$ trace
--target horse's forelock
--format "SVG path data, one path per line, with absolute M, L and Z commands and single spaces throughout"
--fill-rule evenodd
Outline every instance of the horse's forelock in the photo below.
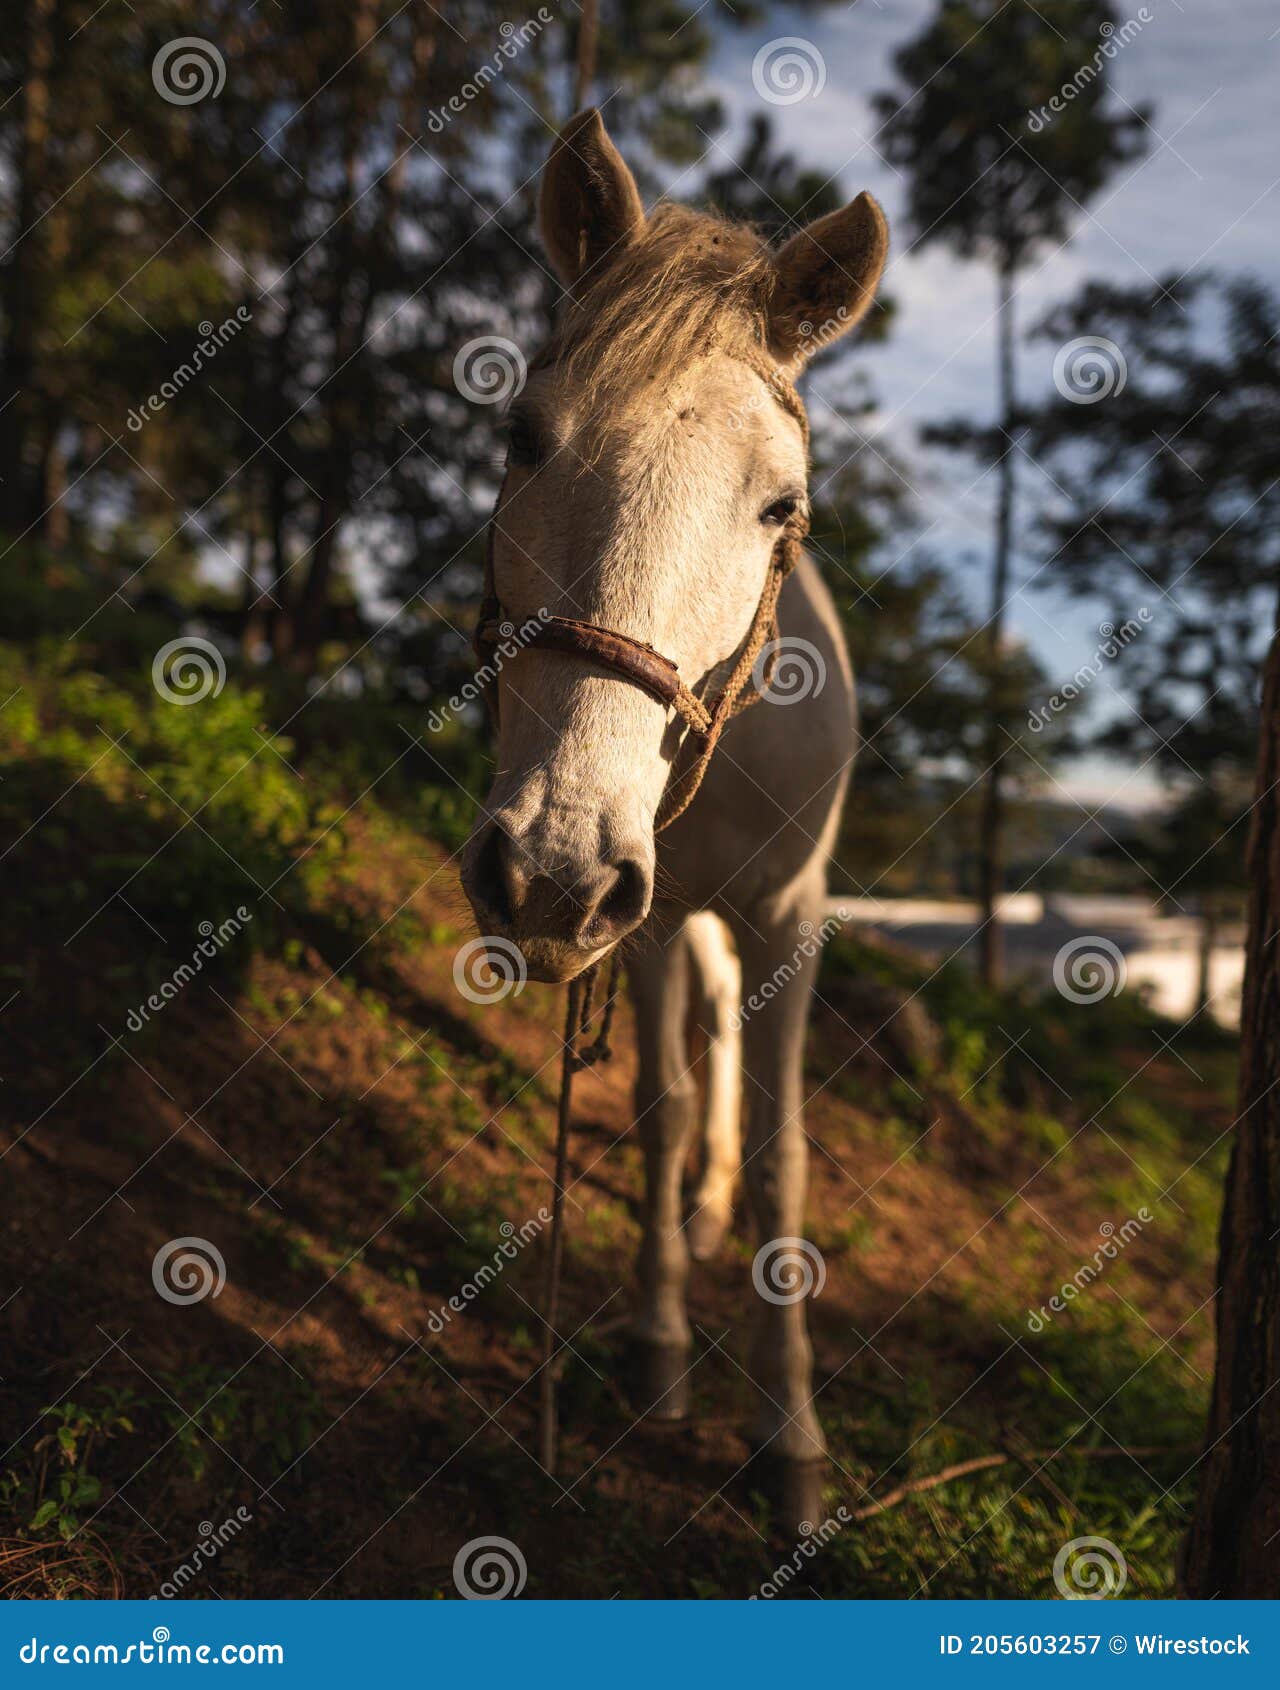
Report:
M 762 348 L 774 273 L 769 247 L 749 226 L 680 206 L 659 207 L 636 236 L 567 307 L 537 364 L 558 366 L 567 378 L 584 382 L 591 393 L 626 389 L 676 373 L 717 346 Z

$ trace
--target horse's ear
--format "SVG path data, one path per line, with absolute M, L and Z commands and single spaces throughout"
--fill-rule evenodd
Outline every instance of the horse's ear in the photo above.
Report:
M 878 203 L 865 191 L 847 206 L 818 220 L 787 241 L 775 256 L 775 285 L 769 313 L 769 344 L 776 357 L 787 364 L 802 361 L 853 328 L 871 306 L 888 254 L 888 225 Z
M 541 238 L 557 275 L 567 288 L 573 289 L 589 272 L 600 272 L 614 253 L 627 244 L 644 223 L 644 210 L 634 178 L 608 135 L 597 109 L 591 108 L 576 115 L 561 132 L 552 149 L 541 180 L 538 213 Z

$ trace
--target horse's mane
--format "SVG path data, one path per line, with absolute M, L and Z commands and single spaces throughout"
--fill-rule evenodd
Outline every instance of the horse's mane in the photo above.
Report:
M 775 274 L 769 246 L 750 226 L 675 204 L 665 204 L 648 218 L 643 228 L 577 300 L 570 302 L 537 364 L 555 363 L 585 379 L 592 390 L 650 380 L 680 369 L 716 344 L 764 346 L 767 308 Z

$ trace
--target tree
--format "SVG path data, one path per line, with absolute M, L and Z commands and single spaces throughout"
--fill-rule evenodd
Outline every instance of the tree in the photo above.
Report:
M 1212 1403 L 1192 1525 L 1183 1563 L 1183 1591 L 1193 1598 L 1274 1598 L 1280 1586 L 1280 1472 L 1274 1459 L 1280 1435 L 1280 1265 L 1274 1241 L 1280 1229 L 1280 903 L 1280 636 L 1273 638 L 1267 666 L 1249 854 L 1250 902 L 1243 1011 L 1239 1103 L 1221 1226 L 1216 1315 L 1217 1351 Z
M 1094 743 L 1149 758 L 1162 771 L 1178 803 L 1164 871 L 1172 888 L 1238 886 L 1246 827 L 1248 918 L 1239 1101 L 1220 1235 L 1215 1379 L 1196 1508 L 1184 1563 L 1184 1586 L 1189 1596 L 1272 1597 L 1280 1586 L 1280 1489 L 1272 1456 L 1280 1432 L 1280 1272 L 1274 1242 L 1280 1227 L 1280 1050 L 1280 638 L 1280 490 L 1273 445 L 1280 419 L 1280 299 L 1255 281 L 1200 279 L 1148 289 L 1090 285 L 1044 320 L 1039 336 L 1062 349 L 1091 338 L 1092 354 L 1106 353 L 1110 372 L 1085 406 L 1062 397 L 1027 419 L 1038 453 L 1052 470 L 1063 504 L 1046 519 L 1062 580 L 1080 594 L 1105 595 L 1120 613 L 1148 608 L 1147 626 L 1119 658 L 1131 706 L 1103 725 Z M 1252 764 L 1254 802 L 1246 807 L 1239 791 Z
M 1143 113 L 1116 110 L 1108 97 L 1107 64 L 1112 10 L 1099 0 L 943 0 L 932 22 L 896 55 L 895 68 L 905 87 L 876 97 L 886 157 L 909 173 L 909 209 L 916 242 L 942 242 L 963 258 L 980 258 L 994 265 L 997 285 L 997 418 L 995 430 L 953 429 L 952 444 L 963 444 L 994 464 L 997 476 L 990 610 L 986 631 L 993 677 L 998 671 L 1014 547 L 1017 428 L 1014 303 L 1019 273 L 1041 247 L 1067 239 L 1074 213 L 1093 196 L 1116 168 L 1142 151 Z M 980 846 L 983 976 L 995 984 L 1003 970 L 997 904 L 1003 881 L 1003 784 L 1007 730 L 994 693 L 990 699 Z
M 804 167 L 793 153 L 777 151 L 771 119 L 759 113 L 751 118 L 740 155 L 711 172 L 706 179 L 700 197 L 730 218 L 754 223 L 768 240 L 779 243 L 797 230 L 848 202 L 836 182 L 821 171 Z
M 448 11 L 369 0 L 344 7 L 210 0 L 195 46 L 178 0 L 157 0 L 144 18 L 88 0 L 40 0 L 8 11 L 0 57 L 0 523 L 15 533 L 59 518 L 72 526 L 74 558 L 106 540 L 112 587 L 135 593 L 195 554 L 217 559 L 234 580 L 214 609 L 234 608 L 248 650 L 269 643 L 300 670 L 313 671 L 333 634 L 358 647 L 373 635 L 364 611 L 395 618 L 402 649 L 427 658 L 432 641 L 454 638 L 439 610 L 479 588 L 478 532 L 496 480 L 492 409 L 456 378 L 459 352 L 478 337 L 526 347 L 540 338 L 549 298 L 532 235 L 533 169 L 579 90 L 607 87 L 614 133 L 645 133 L 649 166 L 696 157 L 720 107 L 696 74 L 712 45 L 703 20 L 666 0 L 561 12 L 542 6 L 517 26 L 494 0 L 457 0 Z M 248 324 L 191 375 L 204 321 L 217 325 L 243 306 Z M 165 384 L 174 392 L 158 421 L 125 424 Z
M 99 367 L 108 323 L 121 338 L 122 362 L 137 358 L 137 332 L 150 332 L 137 314 L 126 323 L 115 301 L 116 289 L 156 246 L 169 246 L 161 272 L 170 282 L 185 274 L 195 241 L 174 227 L 173 207 L 131 164 L 118 113 L 137 109 L 139 127 L 155 127 L 157 105 L 172 118 L 175 109 L 157 100 L 127 14 L 97 17 L 89 0 L 35 0 L 0 12 L 0 267 L 0 527 L 60 544 L 66 540 L 67 453 L 86 446 L 77 433 L 93 427 L 77 397 L 89 391 Z M 95 429 L 94 450 L 100 454 L 106 439 Z M 96 332 L 84 333 L 88 318 L 95 319 Z
M 1246 822 L 1255 761 L 1261 673 L 1280 580 L 1280 490 L 1271 445 L 1280 419 L 1280 300 L 1254 282 L 1199 280 L 1130 289 L 1091 284 L 1044 319 L 1036 339 L 1057 348 L 1063 392 L 1025 417 L 1028 437 L 1057 490 L 1043 520 L 1056 583 L 1111 608 L 1114 626 L 1140 629 L 1112 660 L 1124 694 L 1102 683 L 1115 706 L 1102 717 L 1091 744 L 1158 771 L 1170 794 L 1170 815 L 1141 858 L 1164 898 L 1193 900 L 1203 922 L 1202 973 L 1217 922 L 1240 905 Z M 1061 362 L 1064 348 L 1083 360 L 1074 370 Z
M 814 507 L 810 539 L 845 627 L 857 683 L 859 742 L 853 782 L 838 846 L 838 858 L 852 885 L 873 895 L 908 895 L 922 890 L 955 895 L 972 882 L 972 852 L 966 849 L 975 783 L 984 765 L 988 705 L 998 694 L 1003 717 L 1014 725 L 1006 771 L 1012 795 L 1031 791 L 1055 753 L 1059 732 L 1029 728 L 1031 706 L 1045 691 L 1045 676 L 1025 647 L 1002 650 L 999 675 L 990 674 L 988 649 L 953 577 L 934 558 L 911 555 L 915 515 L 904 475 L 883 447 L 850 455 L 847 436 L 832 442 L 819 430 L 815 436 Z M 839 467 L 829 473 L 823 460 L 834 452 Z
M 1243 846 L 1250 807 L 1249 788 L 1219 774 L 1214 781 L 1182 786 L 1171 805 L 1154 816 L 1115 854 L 1132 872 L 1135 865 L 1148 876 L 1155 900 L 1185 911 L 1187 899 L 1198 918 L 1200 933 L 1197 984 L 1190 1018 L 1213 1011 L 1212 960 L 1223 923 L 1242 919 L 1247 888 Z

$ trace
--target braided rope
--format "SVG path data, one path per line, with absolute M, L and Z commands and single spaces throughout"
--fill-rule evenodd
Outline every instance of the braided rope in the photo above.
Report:
M 778 638 L 777 607 L 782 585 L 801 557 L 804 525 L 798 521 L 777 543 L 754 619 L 731 673 L 710 711 L 709 727 L 702 731 L 702 745 L 688 769 L 668 780 L 655 821 L 655 832 L 662 832 L 685 812 L 700 788 L 721 735 L 728 721 L 759 699 L 759 692 L 748 689 L 758 657 L 766 645 Z
M 572 1110 L 572 1083 L 576 1071 L 610 1059 L 612 1052 L 609 1042 L 620 983 L 620 959 L 616 947 L 609 957 L 609 969 L 600 1030 L 593 1043 L 583 1045 L 591 1018 L 596 981 L 601 964 L 597 963 L 569 983 L 563 1039 L 552 1199 L 551 1237 L 543 1291 L 543 1337 L 540 1373 L 539 1443 L 542 1465 L 549 1474 L 555 1473 L 558 1444 L 557 1388 L 560 1370 L 556 1352 L 564 1242 L 563 1211 Z

